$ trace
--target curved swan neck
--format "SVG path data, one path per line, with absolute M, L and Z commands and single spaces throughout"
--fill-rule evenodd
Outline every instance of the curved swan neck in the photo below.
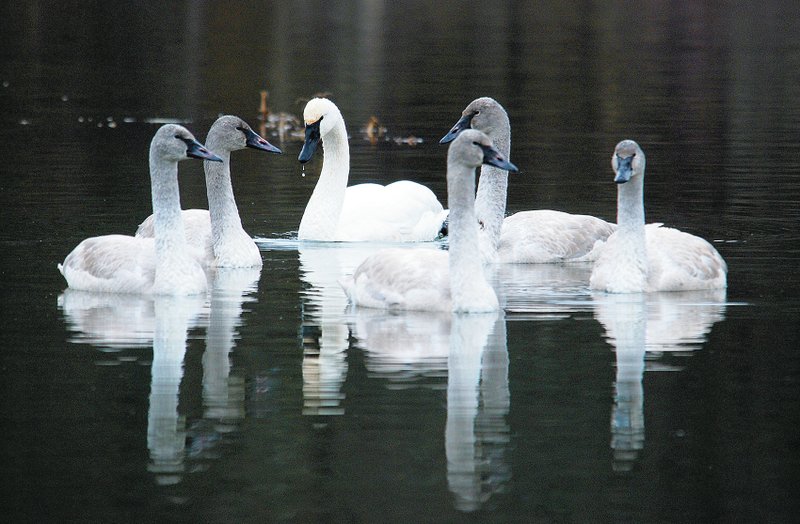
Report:
M 497 250 L 506 209 L 508 178 L 508 172 L 493 166 L 483 165 L 481 169 L 475 201 L 475 213 L 480 226 L 481 248 L 485 251 L 484 256 L 491 259 Z M 507 119 L 504 124 L 490 134 L 495 146 L 510 161 L 510 126 Z
M 179 187 L 177 178 L 178 170 L 177 162 L 163 160 L 151 151 L 150 158 L 151 190 L 154 220 L 154 227 L 155 247 L 159 266 L 168 261 L 174 253 L 183 251 L 186 245 L 180 204 Z
M 227 231 L 242 229 L 241 222 L 232 187 L 230 169 L 230 160 L 231 152 L 223 148 L 214 149 L 214 142 L 210 135 L 206 147 L 216 152 L 223 162 L 204 162 L 206 184 L 212 235 L 212 244 L 217 245 Z
M 449 244 L 449 265 L 452 297 L 454 310 L 460 309 L 460 302 L 469 292 L 481 283 L 483 270 L 478 248 L 478 229 L 474 206 L 474 196 L 475 191 L 474 170 L 457 162 L 448 162 L 448 170 L 447 174 L 449 218 L 450 223 Z
M 298 235 L 299 239 L 328 240 L 334 240 L 344 200 L 349 175 L 350 159 L 346 127 L 343 119 L 339 118 L 337 124 L 326 134 L 322 137 L 323 163 L 319 179 L 309 200 L 299 226 Z

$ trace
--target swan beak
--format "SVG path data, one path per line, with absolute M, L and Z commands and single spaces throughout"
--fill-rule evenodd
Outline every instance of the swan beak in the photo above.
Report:
M 498 150 L 491 146 L 479 145 L 483 149 L 484 155 L 483 163 L 489 165 L 511 172 L 519 172 L 518 168 L 512 163 L 504 158 L 502 154 Z
M 311 159 L 321 139 L 320 130 L 320 124 L 322 119 L 321 118 L 315 122 L 310 124 L 306 124 L 305 129 L 305 140 L 298 159 L 301 163 L 306 163 Z
M 617 168 L 614 180 L 615 183 L 620 184 L 627 182 L 631 179 L 632 175 L 632 165 L 633 156 L 628 157 L 624 158 L 617 156 Z
M 454 140 L 458 135 L 458 134 L 467 129 L 470 129 L 472 119 L 475 115 L 475 113 L 470 113 L 461 117 L 451 129 L 439 142 L 441 144 L 445 144 L 450 142 Z
M 202 144 L 195 140 L 185 140 L 187 147 L 187 157 L 218 162 L 222 162 L 223 160 L 203 146 Z
M 246 147 L 278 154 L 282 154 L 282 150 L 271 144 L 266 140 L 252 130 L 250 129 L 242 129 L 246 137 Z

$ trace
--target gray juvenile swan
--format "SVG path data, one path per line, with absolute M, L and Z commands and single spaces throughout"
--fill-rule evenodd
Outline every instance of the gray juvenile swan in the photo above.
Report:
M 350 166 L 348 140 L 344 120 L 337 106 L 329 99 L 315 98 L 307 103 L 304 113 L 306 139 L 298 158 L 302 164 L 311 159 L 321 140 L 324 150 L 323 163 L 319 179 L 306 207 L 299 226 L 298 235 L 299 240 L 342 241 L 427 241 L 436 239 L 442 229 L 447 213 L 429 188 L 414 182 L 403 180 L 386 185 L 370 183 L 347 186 Z
M 221 158 L 223 163 L 206 161 L 204 165 L 209 210 L 191 209 L 182 211 L 184 227 L 187 241 L 191 248 L 197 251 L 197 256 L 202 265 L 214 267 L 262 267 L 262 260 L 258 247 L 242 226 L 231 183 L 230 162 L 230 152 L 248 148 L 280 154 L 281 150 L 268 142 L 252 130 L 250 126 L 239 117 L 226 115 L 217 119 L 210 129 L 205 144 Z M 154 237 L 153 214 L 138 226 L 136 237 Z
M 596 258 L 604 241 L 615 229 L 615 225 L 593 216 L 572 214 L 553 210 L 522 211 L 505 218 L 507 190 L 507 172 L 492 166 L 484 165 L 481 170 L 475 205 L 476 214 L 481 226 L 480 232 L 481 252 L 485 262 L 518 263 L 549 263 L 591 261 Z M 452 140 L 465 129 L 476 129 L 484 132 L 492 139 L 499 150 L 508 158 L 510 151 L 510 125 L 507 113 L 497 101 L 487 96 L 474 100 L 465 108 L 460 119 L 439 143 L 446 143 Z
M 180 207 L 178 179 L 178 162 L 187 158 L 195 158 L 219 162 L 223 161 L 199 143 L 189 131 L 180 125 L 166 124 L 158 130 L 151 142 L 149 157 L 155 238 L 140 238 L 122 235 L 107 235 L 85 239 L 57 266 L 71 288 L 90 291 L 167 295 L 189 295 L 203 293 L 207 290 L 207 280 L 203 269 L 190 251 L 185 239 Z
M 714 247 L 705 240 L 696 236 L 657 224 L 645 225 L 643 194 L 645 163 L 645 155 L 637 143 L 631 140 L 624 140 L 618 143 L 612 156 L 612 166 L 617 184 L 618 204 L 617 230 L 607 241 L 595 263 L 590 280 L 590 288 L 613 293 L 696 290 L 726 288 L 727 264 Z
M 517 167 L 505 160 L 504 155 L 494 148 L 488 136 L 477 130 L 465 130 L 454 140 L 449 149 L 447 159 L 448 204 L 450 208 L 449 251 L 406 249 L 398 248 L 382 250 L 372 255 L 359 265 L 352 276 L 340 282 L 352 305 L 385 309 L 450 311 L 458 313 L 487 312 L 499 309 L 498 298 L 485 279 L 478 246 L 478 226 L 474 211 L 475 169 L 483 164 L 493 165 L 506 170 L 517 171 Z

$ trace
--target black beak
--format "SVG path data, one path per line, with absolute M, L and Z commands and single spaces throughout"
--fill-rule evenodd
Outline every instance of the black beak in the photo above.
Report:
M 302 163 L 306 163 L 311 159 L 321 139 L 320 130 L 320 125 L 322 118 L 319 119 L 319 120 L 311 124 L 306 124 L 305 129 L 305 142 L 297 159 Z
M 633 156 L 628 157 L 624 158 L 617 156 L 617 162 L 618 166 L 615 174 L 614 183 L 621 184 L 629 181 L 632 175 L 632 164 Z
M 501 153 L 496 149 L 494 147 L 480 144 L 477 144 L 484 150 L 484 158 L 483 163 L 489 165 L 511 172 L 517 172 L 519 171 L 517 167 L 509 161 L 505 159 Z
M 246 140 L 246 147 L 252 148 L 273 153 L 282 154 L 281 150 L 273 145 L 252 130 L 252 129 L 238 128 L 245 134 Z
M 187 157 L 211 161 L 222 162 L 222 159 L 207 149 L 200 143 L 196 140 L 181 138 L 187 144 Z
M 462 131 L 470 128 L 472 119 L 475 115 L 475 112 L 467 115 L 462 116 L 451 129 L 439 142 L 441 144 L 445 144 L 450 142 L 454 140 Z

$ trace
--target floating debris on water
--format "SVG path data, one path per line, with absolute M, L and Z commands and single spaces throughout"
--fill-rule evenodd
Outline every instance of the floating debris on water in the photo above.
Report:
M 392 140 L 398 145 L 402 145 L 415 146 L 424 143 L 424 139 L 412 135 L 407 137 L 396 137 Z
M 152 124 L 191 124 L 193 120 L 189 119 L 185 119 L 165 117 L 154 117 L 142 119 L 142 122 Z
M 30 125 L 30 120 L 24 118 L 19 120 L 19 124 L 24 126 L 26 125 Z

